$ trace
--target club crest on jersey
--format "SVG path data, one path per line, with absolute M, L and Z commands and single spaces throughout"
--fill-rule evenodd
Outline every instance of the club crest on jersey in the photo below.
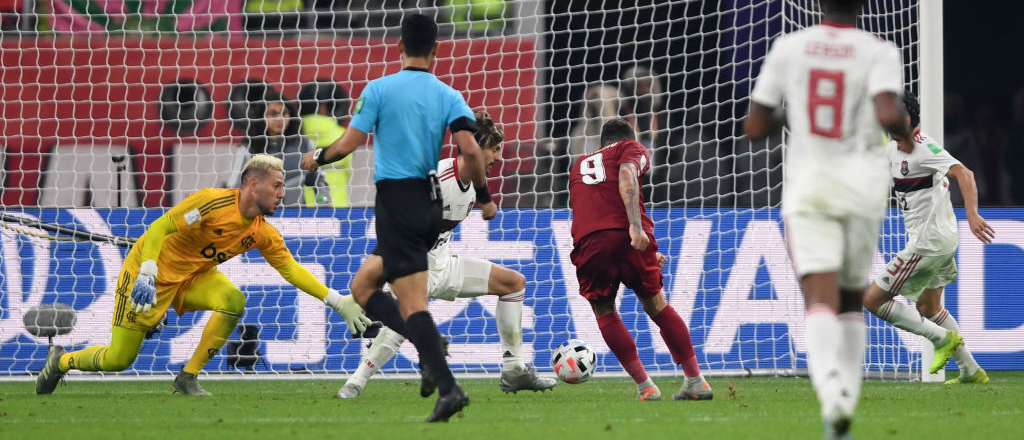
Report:
M 901 164 L 901 169 L 900 171 L 903 176 L 905 176 L 909 174 L 909 164 L 907 160 L 903 160 Z

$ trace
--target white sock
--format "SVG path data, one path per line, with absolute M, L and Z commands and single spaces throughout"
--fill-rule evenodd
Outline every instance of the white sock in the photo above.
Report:
M 946 340 L 947 330 L 929 320 L 923 319 L 915 309 L 908 305 L 892 299 L 880 306 L 875 313 L 879 318 L 891 323 L 896 327 L 922 336 L 930 340 L 934 345 L 939 346 Z
M 653 388 L 660 391 L 660 390 L 650 377 L 648 377 L 648 379 L 643 382 L 637 384 L 637 388 L 638 392 L 641 391 L 646 388 Z
M 841 342 L 841 330 L 839 321 L 834 311 L 826 305 L 815 304 L 807 312 L 805 326 L 808 371 L 820 403 L 823 417 L 829 415 L 830 411 L 839 404 L 839 397 L 842 384 L 839 368 L 839 346 Z
M 387 327 L 383 327 L 373 342 L 370 348 L 354 374 L 346 381 L 346 385 L 350 383 L 361 387 L 365 386 L 366 382 L 385 364 L 394 356 L 405 339 L 402 335 Z
M 841 396 L 846 414 L 852 415 L 856 408 L 860 395 L 861 387 L 863 380 L 863 372 L 864 354 L 866 346 L 866 327 L 862 311 L 843 313 L 839 315 L 839 322 L 842 342 L 839 352 L 839 366 L 842 374 L 841 379 L 848 396 Z
M 513 294 L 500 296 L 496 308 L 495 317 L 499 333 L 502 351 L 503 371 L 509 371 L 520 372 L 525 371 L 526 367 L 522 359 L 522 308 L 526 289 Z
M 974 374 L 981 368 L 964 344 L 956 348 L 954 352 L 953 357 L 961 371 L 961 376 L 969 376 Z M 957 321 L 950 315 L 947 309 L 944 308 L 929 320 L 946 329 L 955 331 L 959 333 L 960 331 Z

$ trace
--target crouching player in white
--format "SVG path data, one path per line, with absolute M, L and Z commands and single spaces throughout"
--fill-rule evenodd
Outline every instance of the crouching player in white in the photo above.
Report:
M 974 235 L 984 243 L 991 243 L 995 232 L 978 213 L 977 192 L 973 173 L 919 129 L 919 102 L 910 92 L 905 92 L 904 101 L 913 128 L 913 139 L 897 139 L 888 144 L 893 190 L 903 214 L 908 236 L 907 246 L 893 257 L 871 285 L 865 295 L 865 306 L 877 316 L 899 328 L 926 337 L 935 345 L 935 356 L 929 372 L 934 373 L 944 366 L 951 355 L 959 366 L 960 376 L 945 383 L 988 383 L 990 379 L 963 344 L 957 322 L 942 305 L 943 288 L 957 279 L 957 268 L 954 259 L 958 245 L 958 225 L 949 196 L 947 175 L 956 179 L 964 199 L 968 223 Z M 917 311 L 893 298 L 900 294 L 916 303 Z
M 507 393 L 524 390 L 541 391 L 553 388 L 556 384 L 556 379 L 538 376 L 531 366 L 526 365 L 521 357 L 522 341 L 522 307 L 525 294 L 525 278 L 521 273 L 484 260 L 451 254 L 449 248 L 453 228 L 469 215 L 474 206 L 476 193 L 471 182 L 460 177 L 468 174 L 462 170 L 463 164 L 458 157 L 440 160 L 437 171 L 442 193 L 444 230 L 428 254 L 429 273 L 428 293 L 431 298 L 453 301 L 457 298 L 471 298 L 487 294 L 499 296 L 495 314 L 500 339 L 503 363 L 500 388 Z M 364 390 L 367 380 L 395 355 L 407 337 L 385 326 L 375 339 L 359 367 L 338 392 L 339 398 L 357 398 Z M 487 174 L 499 159 L 504 135 L 488 114 L 482 111 L 475 114 L 479 128 L 475 136 L 483 152 Z M 380 255 L 370 254 L 353 280 L 353 289 L 365 287 L 375 289 L 383 287 L 383 263 Z M 424 373 L 424 383 L 421 393 L 425 397 L 432 393 L 434 385 Z

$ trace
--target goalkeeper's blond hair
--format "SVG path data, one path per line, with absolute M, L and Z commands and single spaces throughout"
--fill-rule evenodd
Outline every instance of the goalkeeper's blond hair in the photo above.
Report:
M 262 178 L 268 171 L 273 170 L 283 171 L 283 161 L 279 158 L 265 154 L 256 154 L 245 165 L 241 174 L 240 185 L 244 186 L 248 179 L 253 178 Z

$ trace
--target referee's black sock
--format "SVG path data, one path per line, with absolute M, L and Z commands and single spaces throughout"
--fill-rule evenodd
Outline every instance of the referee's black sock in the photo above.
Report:
M 406 321 L 409 332 L 409 339 L 418 350 L 421 364 L 426 366 L 437 382 L 439 392 L 441 396 L 448 394 L 453 388 L 455 380 L 442 352 L 441 337 L 432 317 L 428 311 L 421 311 L 409 315 Z
M 390 295 L 381 290 L 377 290 L 368 300 L 364 309 L 371 319 L 381 321 L 384 325 L 402 335 L 407 339 L 410 339 L 408 329 L 405 322 L 401 317 L 397 301 Z

